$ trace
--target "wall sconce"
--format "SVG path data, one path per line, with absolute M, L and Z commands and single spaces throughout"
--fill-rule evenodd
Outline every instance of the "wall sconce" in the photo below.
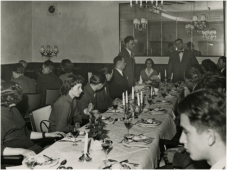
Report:
M 51 59 L 49 58 L 56 56 L 57 58 L 57 55 L 59 52 L 58 48 L 55 44 L 54 49 L 49 45 L 47 45 L 46 50 L 43 45 L 42 45 L 40 49 L 40 52 L 42 56 L 43 58 L 43 56 L 48 58 L 49 61 Z
M 141 18 L 141 22 L 138 18 L 135 18 L 133 22 L 134 25 L 136 30 L 140 31 L 144 31 L 148 28 L 147 27 L 148 22 L 146 18 Z

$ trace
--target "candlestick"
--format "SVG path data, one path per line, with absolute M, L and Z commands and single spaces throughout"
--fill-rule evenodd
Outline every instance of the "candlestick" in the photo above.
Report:
M 132 87 L 132 100 L 134 100 L 134 87 Z
M 128 92 L 126 90 L 126 103 L 128 103 Z
M 171 75 L 171 82 L 173 78 L 173 72 Z
M 151 98 L 153 95 L 153 87 L 151 85 Z
M 166 78 L 166 69 L 165 71 L 165 80 Z
M 86 132 L 85 138 L 84 151 L 85 156 L 87 153 L 87 151 L 88 147 L 87 149 L 88 145 L 88 133 Z
M 132 7 L 132 0 L 130 0 L 130 7 Z
M 138 106 L 140 106 L 140 100 L 139 93 L 137 93 L 137 96 Z
M 122 104 L 125 105 L 125 101 L 124 92 L 122 94 Z
M 142 0 L 140 0 L 140 7 L 142 7 Z
M 158 0 L 156 0 L 156 6 L 158 6 Z
M 141 105 L 143 102 L 143 92 L 141 90 Z
M 136 0 L 136 4 L 138 4 L 138 0 Z

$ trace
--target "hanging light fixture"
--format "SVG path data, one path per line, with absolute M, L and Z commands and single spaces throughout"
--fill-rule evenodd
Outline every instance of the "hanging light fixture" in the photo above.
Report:
M 51 59 L 49 58 L 56 56 L 57 58 L 57 54 L 59 53 L 59 50 L 57 46 L 55 44 L 54 49 L 49 45 L 46 46 L 46 48 L 44 48 L 43 44 L 40 49 L 40 52 L 42 56 L 43 58 L 43 56 L 48 58 L 49 61 Z
M 206 22 L 207 24 L 206 19 L 206 15 L 204 14 L 202 14 L 199 22 L 198 17 L 199 16 L 195 15 L 193 16 L 192 20 L 194 24 L 195 28 L 198 33 L 201 33 L 202 29 L 203 31 L 206 26 Z
M 144 31 L 148 28 L 147 27 L 148 22 L 146 18 L 141 18 L 141 20 L 137 18 L 136 17 L 133 21 L 133 22 L 135 29 L 135 30 L 140 31 L 138 32 Z
M 203 38 L 208 40 L 212 40 L 217 38 L 217 33 L 216 29 L 212 28 L 211 30 L 202 31 L 202 36 Z
M 138 3 L 138 0 L 137 0 L 134 2 L 131 0 L 130 1 L 130 6 L 132 9 L 139 10 L 149 10 L 149 11 L 154 13 L 161 14 L 161 13 L 163 10 L 163 0 L 160 1 L 156 0 L 151 0 L 149 1 L 147 0 L 143 2 L 144 1 L 140 0 L 140 3 Z

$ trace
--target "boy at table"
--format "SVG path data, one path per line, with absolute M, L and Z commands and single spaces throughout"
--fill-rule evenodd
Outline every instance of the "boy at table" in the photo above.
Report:
M 224 95 L 217 91 L 209 90 L 200 90 L 189 95 L 178 105 L 178 110 L 181 115 L 181 126 L 183 127 L 183 131 L 181 135 L 180 142 L 184 144 L 185 153 L 178 153 L 174 154 L 173 161 L 173 167 L 185 164 L 184 168 L 191 166 L 193 168 L 207 168 L 207 166 L 202 162 L 197 162 L 200 160 L 206 160 L 209 165 L 212 166 L 211 169 L 223 169 L 225 166 L 226 152 L 225 154 L 226 145 L 225 147 L 226 139 L 226 101 Z M 169 162 L 171 156 L 168 151 L 167 155 Z M 178 164 L 175 162 L 179 162 Z

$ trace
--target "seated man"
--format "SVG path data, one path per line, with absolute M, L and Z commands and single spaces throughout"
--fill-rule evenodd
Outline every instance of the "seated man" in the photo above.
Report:
M 217 64 L 217 68 L 219 72 L 222 76 L 226 77 L 226 57 L 225 56 L 221 56 L 219 59 Z
M 200 90 L 191 94 L 187 97 L 179 104 L 178 108 L 178 112 L 181 113 L 181 125 L 183 128 L 183 132 L 180 139 L 180 143 L 184 143 L 185 150 L 184 148 L 171 149 L 166 152 L 164 157 L 167 162 L 174 162 L 172 167 L 183 168 L 201 168 L 205 169 L 208 166 L 203 162 L 197 160 L 206 160 L 209 165 L 216 168 L 223 168 L 223 161 L 225 161 L 225 151 L 226 117 L 225 113 L 226 111 L 225 97 L 220 93 L 209 89 L 210 90 Z M 215 163 L 218 163 L 222 167 L 216 167 Z M 224 151 L 220 151 L 220 156 L 218 155 L 219 149 Z
M 122 98 L 122 93 L 128 90 L 129 90 L 128 80 L 123 72 L 124 68 L 125 70 L 126 64 L 124 58 L 120 56 L 118 56 L 114 58 L 114 71 L 112 79 L 109 85 L 110 89 L 110 95 L 113 100 L 115 100 L 117 98 Z
M 30 77 L 24 76 L 25 68 L 22 64 L 18 63 L 16 64 L 14 64 L 12 68 L 12 73 L 13 77 L 12 81 L 18 83 L 22 88 L 23 93 L 36 93 L 36 89 L 35 80 L 28 78 Z

